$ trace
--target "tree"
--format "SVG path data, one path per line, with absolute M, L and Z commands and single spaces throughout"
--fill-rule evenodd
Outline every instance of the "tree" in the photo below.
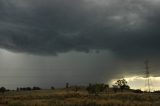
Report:
M 88 85 L 87 90 L 89 94 L 93 94 L 97 95 L 101 92 L 104 92 L 109 86 L 105 84 L 89 84 L 89 87 Z
M 31 91 L 32 90 L 31 87 L 26 87 L 26 89 L 25 87 L 26 91 Z
M 100 92 L 104 92 L 108 87 L 109 89 L 109 85 L 103 84 L 104 83 L 100 84 L 97 84 L 98 88 L 100 91 Z
M 0 90 L 1 93 L 3 93 L 7 90 L 6 89 L 5 87 L 1 87 Z
M 120 79 L 116 81 L 118 82 L 115 83 L 121 90 L 122 93 L 124 89 L 130 89 L 129 85 L 127 85 L 127 81 L 124 79 Z
M 66 86 L 67 90 L 69 87 L 69 83 L 67 81 Z
M 39 87 L 33 87 L 32 90 L 41 90 L 41 88 Z
M 111 85 L 113 86 L 113 90 L 116 94 L 118 90 L 118 86 L 116 85 Z
M 20 88 L 17 87 L 16 91 L 20 91 Z

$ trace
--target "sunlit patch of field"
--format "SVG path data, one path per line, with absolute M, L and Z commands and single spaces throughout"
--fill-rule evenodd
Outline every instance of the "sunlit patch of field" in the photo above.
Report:
M 89 95 L 86 91 L 80 91 L 76 93 L 74 91 L 60 90 L 41 90 L 39 91 L 18 91 L 20 92 L 14 91 L 7 92 L 4 94 L 0 94 L 0 106 L 160 106 L 160 96 L 159 94 L 155 94 L 149 93 L 151 94 L 144 93 L 140 94 L 136 93 L 124 93 L 126 92 L 120 93 L 112 93 L 106 94 L 104 93 L 97 96 L 93 95 Z

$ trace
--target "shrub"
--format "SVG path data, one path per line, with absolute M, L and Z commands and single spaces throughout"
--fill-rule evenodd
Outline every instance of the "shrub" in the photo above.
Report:
M 52 85 L 51 90 L 55 90 L 55 87 L 53 86 Z

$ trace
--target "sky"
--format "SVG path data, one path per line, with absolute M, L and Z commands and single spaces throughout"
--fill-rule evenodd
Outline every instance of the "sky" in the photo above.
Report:
M 44 0 L 0 0 L 0 76 L 0 85 L 10 88 L 14 88 L 24 86 L 40 86 L 45 88 L 51 86 L 55 86 L 60 87 L 65 86 L 66 81 L 72 84 L 83 84 L 103 82 L 110 83 L 113 79 L 138 76 L 144 78 L 145 69 L 144 60 L 147 58 L 150 62 L 149 66 L 151 75 L 158 78 L 160 77 L 159 67 L 160 56 L 159 37 L 160 31 L 159 29 L 160 25 L 160 0 Z M 138 81 L 131 85 L 139 87 Z M 160 86 L 155 84 L 157 88 Z

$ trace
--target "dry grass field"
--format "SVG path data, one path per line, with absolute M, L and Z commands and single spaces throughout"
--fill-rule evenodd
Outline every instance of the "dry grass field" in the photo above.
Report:
M 98 96 L 93 95 L 89 95 L 87 91 L 78 91 L 76 94 L 74 91 L 70 91 L 62 90 L 58 89 L 60 90 L 49 90 L 29 91 L 10 91 L 3 94 L 0 94 L 0 106 L 160 106 L 160 94 L 146 93 L 129 93 L 125 92 L 121 93 L 111 93 L 107 94 L 103 93 L 98 95 Z

